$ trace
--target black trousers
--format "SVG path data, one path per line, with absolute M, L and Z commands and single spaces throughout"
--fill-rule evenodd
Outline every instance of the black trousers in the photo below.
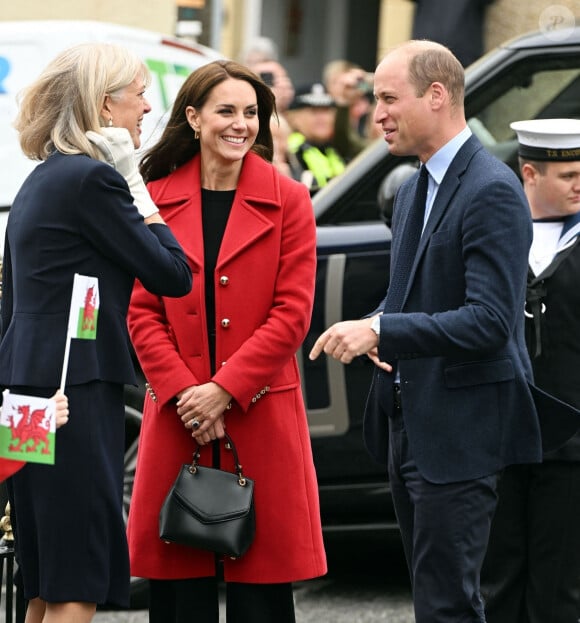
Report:
M 389 474 L 391 490 L 411 579 L 416 623 L 483 623 L 485 619 L 479 584 L 481 566 L 485 555 L 492 516 L 497 502 L 496 488 L 497 476 L 493 475 L 474 480 L 445 484 L 434 484 L 424 479 L 419 472 L 408 443 L 402 411 L 397 409 L 394 417 L 389 417 Z
M 493 520 L 490 541 L 481 577 L 482 592 L 486 601 L 486 615 L 489 623 L 576 623 L 580 618 L 580 462 L 547 461 L 537 465 L 517 465 L 506 468 L 498 484 L 499 503 Z
M 149 580 L 150 588 L 149 623 L 219 623 L 218 580 L 214 577 L 177 580 Z M 292 584 L 251 584 L 230 582 L 226 584 L 226 623 L 295 623 L 295 617 Z

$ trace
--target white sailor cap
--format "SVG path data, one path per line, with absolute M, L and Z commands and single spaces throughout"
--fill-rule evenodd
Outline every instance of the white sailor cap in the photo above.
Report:
M 517 134 L 519 145 L 518 155 L 526 160 L 541 161 L 575 161 L 580 160 L 580 119 L 563 119 L 536 119 L 512 122 L 510 126 Z

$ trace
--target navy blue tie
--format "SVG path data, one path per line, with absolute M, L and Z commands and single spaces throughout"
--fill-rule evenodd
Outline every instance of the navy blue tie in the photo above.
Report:
M 423 227 L 429 175 L 427 168 L 423 165 L 420 170 L 414 200 L 407 217 L 397 257 L 393 258 L 394 264 L 391 273 L 391 281 L 388 288 L 384 309 L 384 313 L 400 312 L 407 287 L 408 279 L 416 254 Z

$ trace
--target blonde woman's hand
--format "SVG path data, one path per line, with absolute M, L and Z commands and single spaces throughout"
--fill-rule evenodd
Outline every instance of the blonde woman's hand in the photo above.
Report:
M 158 209 L 151 198 L 139 170 L 132 138 L 127 128 L 111 127 L 102 127 L 99 132 L 87 131 L 86 136 L 97 148 L 104 157 L 100 158 L 115 168 L 126 180 L 134 200 L 135 205 L 145 220 L 158 213 Z
M 55 414 L 55 421 L 56 429 L 67 423 L 69 418 L 68 398 L 60 389 L 52 396 L 52 400 L 54 400 L 56 405 Z
M 135 159 L 135 149 L 132 137 L 126 128 L 112 127 L 102 127 L 99 132 L 90 130 L 85 133 L 90 142 L 93 143 L 100 153 L 99 159 L 107 163 L 118 171 L 121 175 L 125 176 L 125 172 L 131 171 L 136 166 Z

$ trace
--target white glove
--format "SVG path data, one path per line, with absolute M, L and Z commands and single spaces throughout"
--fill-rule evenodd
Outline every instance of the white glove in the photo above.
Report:
M 158 212 L 158 209 L 150 197 L 142 177 L 139 172 L 132 139 L 128 130 L 124 128 L 112 127 L 101 127 L 100 133 L 93 131 L 87 131 L 86 136 L 97 148 L 102 153 L 102 160 L 115 168 L 126 180 L 134 200 L 135 205 L 144 219 Z

